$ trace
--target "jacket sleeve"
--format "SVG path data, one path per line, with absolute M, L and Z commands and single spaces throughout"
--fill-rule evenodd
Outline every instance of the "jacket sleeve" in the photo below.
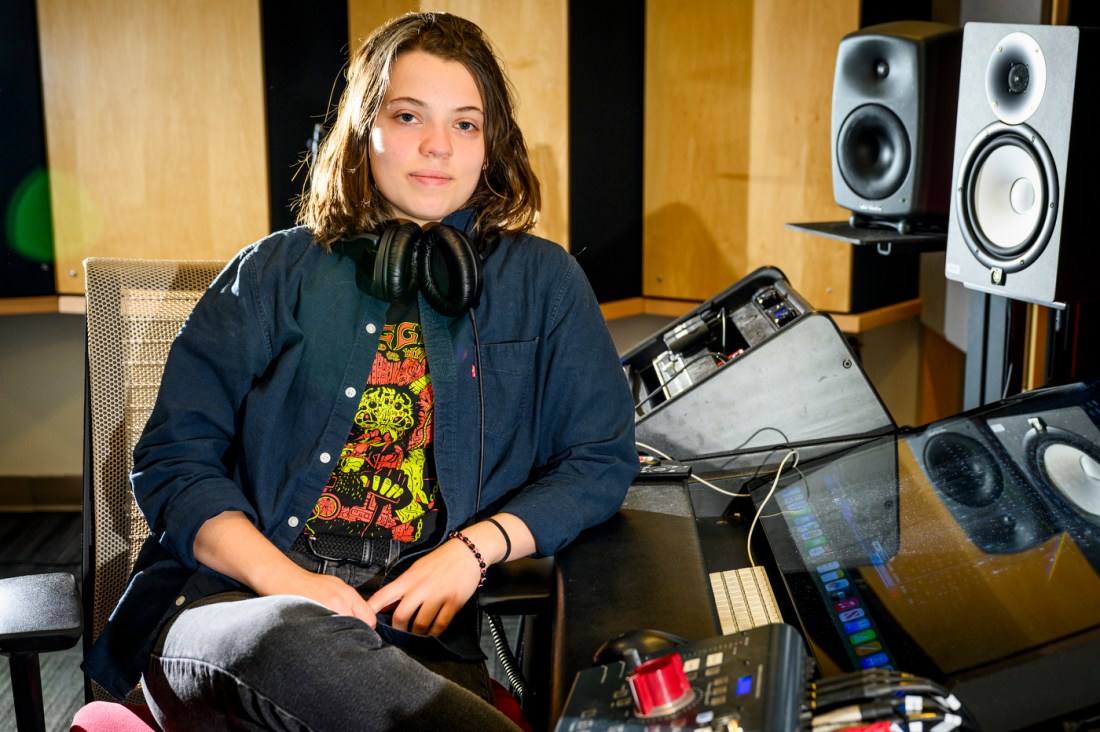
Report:
M 533 532 L 539 555 L 551 555 L 565 546 L 584 529 L 606 520 L 620 508 L 626 492 L 639 469 L 634 437 L 635 414 L 627 381 L 597 302 L 586 277 L 574 258 L 569 258 L 550 305 L 538 369 L 542 384 L 537 407 L 539 443 L 537 461 L 531 482 L 509 499 L 501 510 L 521 518 Z
M 238 410 L 251 384 L 271 361 L 270 319 L 259 301 L 255 270 L 248 265 L 251 248 L 243 251 L 214 281 L 185 322 L 171 347 L 154 408 L 135 450 L 131 481 L 136 501 L 158 542 L 186 567 L 197 568 L 193 547 L 198 528 L 208 519 L 227 510 L 240 510 L 256 522 L 256 511 L 235 481 L 231 479 Z

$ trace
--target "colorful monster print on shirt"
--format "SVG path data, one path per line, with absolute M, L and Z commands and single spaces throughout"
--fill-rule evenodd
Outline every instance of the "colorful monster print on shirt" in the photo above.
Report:
M 335 468 L 306 526 L 305 533 L 391 539 L 411 543 L 429 538 L 434 530 L 441 501 L 436 484 L 432 446 L 434 401 L 416 302 L 406 306 L 391 305 L 374 361 L 349 437 Z

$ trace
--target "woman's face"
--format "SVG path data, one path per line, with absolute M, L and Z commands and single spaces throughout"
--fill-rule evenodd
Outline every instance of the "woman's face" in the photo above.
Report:
M 421 51 L 410 51 L 398 55 L 391 67 L 390 84 L 370 134 L 369 157 L 374 180 L 381 194 L 391 206 L 396 217 L 422 224 L 440 220 L 463 206 L 475 191 L 485 162 L 484 107 L 478 87 L 469 71 L 458 62 L 448 61 Z

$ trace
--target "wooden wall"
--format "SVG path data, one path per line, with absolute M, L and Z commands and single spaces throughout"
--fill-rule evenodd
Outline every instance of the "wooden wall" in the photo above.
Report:
M 644 169 L 643 296 L 706 300 L 747 273 L 748 200 L 754 3 L 749 0 L 712 0 L 687 4 L 676 0 L 647 0 L 646 7 L 645 152 Z
M 845 311 L 849 302 L 851 252 L 848 246 L 785 230 L 786 222 L 842 220 L 848 216 L 833 203 L 830 149 L 831 94 L 837 44 L 843 35 L 859 27 L 859 0 L 793 0 L 777 3 L 730 0 L 684 3 L 673 0 L 647 1 L 645 210 L 643 296 L 706 300 L 757 267 L 771 263 L 783 269 L 798 290 L 818 308 Z
M 38 15 L 59 293 L 83 293 L 82 259 L 89 254 L 128 257 L 226 258 L 268 231 L 267 179 L 258 3 L 199 0 L 177 3 L 118 0 L 73 3 L 62 0 L 38 0 Z
M 770 263 L 783 270 L 799 292 L 819 309 L 846 312 L 852 299 L 852 246 L 783 228 L 786 222 L 846 221 L 850 212 L 835 206 L 832 183 L 831 140 L 832 91 L 837 49 L 842 36 L 859 28 L 860 0 L 789 0 L 785 2 L 754 2 L 750 170 L 747 239 L 747 263 L 751 268 Z
M 437 10 L 456 14 L 475 22 L 485 31 L 503 61 L 519 100 L 517 118 L 525 137 L 534 169 L 542 184 L 543 202 L 541 218 L 534 232 L 569 248 L 568 169 L 568 70 L 567 3 L 563 0 L 529 0 L 507 3 L 507 11 L 497 0 L 442 0 L 429 4 L 404 0 L 348 0 L 348 19 L 350 42 L 355 47 L 386 19 L 413 10 Z

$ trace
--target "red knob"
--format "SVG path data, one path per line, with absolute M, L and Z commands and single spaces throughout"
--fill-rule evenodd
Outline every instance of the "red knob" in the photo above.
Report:
M 672 714 L 690 705 L 694 700 L 694 694 L 683 668 L 683 661 L 679 654 L 671 653 L 665 656 L 647 661 L 638 666 L 626 677 L 634 699 L 637 715 L 645 718 Z

